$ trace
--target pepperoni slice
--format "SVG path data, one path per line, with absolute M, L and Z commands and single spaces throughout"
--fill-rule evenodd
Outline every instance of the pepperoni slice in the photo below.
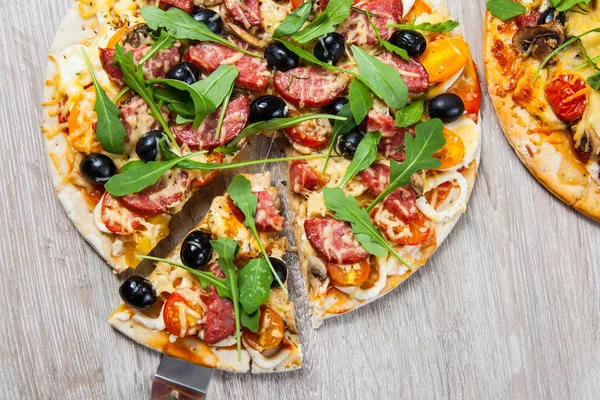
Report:
M 162 129 L 159 123 L 154 117 L 150 115 L 150 109 L 148 105 L 141 97 L 136 95 L 119 105 L 120 113 L 119 118 L 125 127 L 126 133 L 125 142 L 126 144 L 130 143 L 135 144 L 141 135 L 155 129 Z M 165 112 L 167 109 L 163 107 L 163 116 L 167 122 L 169 120 L 169 113 Z
M 181 57 L 178 48 L 170 48 L 161 50 L 153 57 L 146 61 L 142 67 L 145 79 L 153 79 L 164 78 L 169 70 L 180 61 Z M 111 49 L 99 48 L 100 60 L 103 67 L 108 76 L 119 85 L 123 85 L 123 74 L 119 67 L 115 66 L 115 49 Z M 151 50 L 151 46 L 144 45 L 130 50 L 133 54 L 135 64 L 137 65 L 142 57 Z
M 304 227 L 307 239 L 320 256 L 327 262 L 339 264 L 351 264 L 360 262 L 366 260 L 369 256 L 369 254 L 355 238 L 349 223 L 330 218 L 316 218 L 304 220 Z
M 223 0 L 223 3 L 228 12 L 233 18 L 236 21 L 241 24 L 247 29 L 252 27 L 261 25 L 260 13 L 258 0 L 246 0 L 242 1 L 238 0 Z
M 248 95 L 241 95 L 228 104 L 221 129 L 221 133 L 219 138 L 215 140 L 215 135 L 221 110 L 221 107 L 211 114 L 206 117 L 197 129 L 193 129 L 193 124 L 189 123 L 182 125 L 176 125 L 171 128 L 173 134 L 179 145 L 187 144 L 191 150 L 212 150 L 233 140 L 246 125 L 250 111 L 249 100 Z
M 348 76 L 344 73 L 332 72 L 324 68 L 316 66 L 307 66 L 305 67 L 298 67 L 285 72 L 277 71 L 274 76 L 273 82 L 276 90 L 283 98 L 297 105 L 302 108 L 307 107 L 313 108 L 326 106 L 339 96 L 345 88 L 348 81 Z
M 235 83 L 236 87 L 253 91 L 264 91 L 268 83 L 270 74 L 268 70 L 266 61 L 262 58 L 253 57 L 217 43 L 204 42 L 196 45 L 191 46 L 185 56 L 185 61 L 192 63 L 201 69 L 209 73 L 217 69 L 220 65 L 225 64 L 234 66 L 239 72 L 238 76 Z M 244 46 L 240 41 L 231 40 L 237 45 Z
M 374 196 L 378 196 L 388 186 L 389 180 L 390 169 L 387 165 L 381 164 L 372 164 L 370 167 L 360 172 L 358 176 L 361 180 L 367 187 L 370 193 Z
M 140 225 L 143 220 L 141 217 L 121 205 L 117 199 L 107 192 L 105 192 L 100 201 L 102 202 L 100 216 L 102 221 L 108 230 L 119 235 L 132 235 Z
M 313 149 L 318 149 L 325 145 L 328 141 L 333 129 L 331 124 L 328 119 L 319 119 L 309 120 L 294 126 L 285 129 L 285 132 L 291 140 L 303 146 Z M 298 116 L 301 114 L 294 112 L 289 112 L 290 117 Z
M 203 339 L 206 343 L 213 344 L 218 342 L 226 338 L 235 332 L 235 316 L 234 307 L 232 301 L 218 296 L 216 289 L 211 286 L 208 301 L 208 309 L 207 313 Z
M 111 79 L 116 83 L 123 86 L 123 74 L 119 67 L 114 65 L 115 61 L 115 57 L 116 49 L 99 48 L 99 58 L 102 66 L 104 70 Z
M 396 0 L 374 0 L 358 2 L 353 6 L 373 14 L 372 18 L 373 22 L 377 27 L 382 38 L 386 40 L 389 39 L 393 32 L 393 28 L 388 28 L 386 24 L 396 24 L 400 21 L 403 11 L 402 1 Z M 349 17 L 339 26 L 339 30 L 349 43 L 359 45 L 376 45 L 379 41 L 366 15 L 357 12 L 352 10 Z
M 153 215 L 157 215 L 168 211 L 169 207 L 180 201 L 189 188 L 190 181 L 188 172 L 182 170 L 174 169 L 165 173 L 158 182 L 140 192 L 118 198 L 121 203 L 131 210 L 148 216 Z
M 415 94 L 425 93 L 429 87 L 429 79 L 428 74 L 423 65 L 418 61 L 411 58 L 410 61 L 406 61 L 399 56 L 386 51 L 376 56 L 381 61 L 399 71 L 402 79 L 408 87 L 410 93 Z
M 171 6 L 178 8 L 190 14 L 193 10 L 194 4 L 193 0 L 160 0 L 160 4 L 162 5 Z
M 284 226 L 284 218 L 279 214 L 279 210 L 275 207 L 271 195 L 266 191 L 261 191 L 256 194 L 258 198 L 255 218 L 257 230 L 261 232 L 279 232 L 283 230 Z M 232 213 L 240 222 L 244 222 L 245 218 L 244 214 L 234 203 L 232 199 L 228 196 L 228 205 L 230 208 Z
M 409 132 L 414 135 L 414 128 L 398 128 L 395 124 L 394 119 L 389 115 L 370 111 L 367 117 L 367 131 L 379 131 L 382 133 L 382 137 L 378 145 L 378 151 L 386 158 L 390 158 L 400 162 L 404 161 L 405 157 L 405 151 L 399 148 L 404 147 L 404 140 L 406 132 Z
M 300 161 L 292 161 L 290 165 L 290 180 L 291 190 L 296 193 L 300 193 L 305 190 L 313 191 L 319 188 L 323 185 L 324 181 L 323 177 L 312 169 L 306 162 Z

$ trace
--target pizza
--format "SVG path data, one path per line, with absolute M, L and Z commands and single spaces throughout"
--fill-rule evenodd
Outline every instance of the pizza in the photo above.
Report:
M 108 322 L 130 338 L 158 351 L 206 366 L 232 371 L 273 372 L 299 368 L 302 357 L 280 259 L 288 249 L 298 252 L 299 272 L 306 284 L 313 325 L 355 309 L 385 295 L 425 264 L 465 211 L 475 181 L 480 155 L 480 86 L 470 49 L 444 4 L 415 0 L 235 1 L 231 0 L 76 0 L 59 31 L 51 52 L 44 97 L 44 137 L 54 186 L 63 207 L 79 231 L 117 273 L 136 266 L 147 257 L 157 262 L 148 279 L 134 275 L 119 288 L 124 304 L 111 315 Z M 279 198 L 269 175 L 235 175 L 225 194 L 214 199 L 207 215 L 165 260 L 147 256 L 170 231 L 170 219 L 222 170 L 286 162 L 287 177 L 282 183 L 293 245 L 280 236 L 286 222 L 278 210 Z M 244 146 L 257 134 L 277 139 L 284 157 L 244 160 Z
M 590 218 L 600 221 L 600 178 L 599 174 L 600 134 L 600 117 L 596 111 L 600 102 L 598 67 L 592 62 L 599 54 L 600 35 L 596 31 L 599 12 L 596 3 L 576 2 L 565 4 L 546 1 L 517 2 L 513 13 L 503 14 L 491 8 L 486 17 L 485 55 L 487 80 L 491 97 L 500 123 L 508 140 L 522 162 L 539 182 L 564 202 Z

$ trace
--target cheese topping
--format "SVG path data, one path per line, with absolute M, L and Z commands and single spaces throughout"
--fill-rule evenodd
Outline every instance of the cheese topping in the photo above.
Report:
M 445 182 L 455 181 L 458 185 L 460 189 L 460 195 L 457 201 L 453 202 L 448 208 L 437 210 L 427 202 L 425 195 L 416 200 L 416 204 L 420 211 L 429 219 L 435 222 L 442 223 L 455 216 L 456 214 L 464 212 L 466 209 L 467 198 L 469 193 L 469 186 L 465 177 L 461 173 L 454 171 L 439 174 L 434 178 L 430 178 L 425 181 L 425 190 L 427 191 Z

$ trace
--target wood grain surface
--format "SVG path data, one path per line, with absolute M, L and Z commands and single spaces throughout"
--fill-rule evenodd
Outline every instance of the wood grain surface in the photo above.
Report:
M 267 376 L 214 374 L 209 399 L 381 399 L 393 398 L 550 399 L 600 399 L 600 226 L 561 203 L 532 178 L 505 141 L 487 97 L 482 110 L 483 128 L 482 165 L 469 208 L 443 246 L 414 277 L 386 297 L 351 314 L 326 323 L 319 331 L 310 328 L 302 283 L 297 270 L 292 271 L 291 289 L 295 299 L 305 356 L 304 369 L 292 373 Z M 120 301 L 116 290 L 127 274 L 117 277 L 78 234 L 59 204 L 50 185 L 39 126 L 43 73 L 53 36 L 69 6 L 70 0 L 0 0 L 0 99 L 1 103 L 0 212 L 1 307 L 0 319 L 0 399 L 147 399 L 160 355 L 137 345 L 112 329 L 104 320 Z M 460 23 L 481 70 L 483 2 L 451 0 L 449 6 Z M 175 231 L 154 253 L 163 256 L 207 209 L 210 196 L 223 190 L 228 178 L 221 176 L 174 220 Z M 271 142 L 266 139 L 253 142 L 249 155 L 263 156 Z M 274 142 L 271 156 L 280 151 Z

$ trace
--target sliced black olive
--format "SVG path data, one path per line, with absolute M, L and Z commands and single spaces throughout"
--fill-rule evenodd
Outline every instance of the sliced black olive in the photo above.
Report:
M 223 30 L 223 25 L 221 17 L 219 14 L 212 10 L 204 8 L 196 7 L 190 14 L 196 21 L 205 23 L 212 32 L 216 34 L 221 34 Z
M 288 273 L 286 263 L 282 260 L 278 258 L 268 257 L 277 275 L 283 284 L 286 282 Z M 277 287 L 280 285 L 274 275 L 271 287 Z
M 128 305 L 133 308 L 142 310 L 150 308 L 155 303 L 157 299 L 156 291 L 154 289 L 150 281 L 140 276 L 134 276 L 136 275 L 130 277 L 120 286 L 119 291 L 122 300 Z
M 117 169 L 112 159 L 104 154 L 96 153 L 90 153 L 83 158 L 79 167 L 81 175 L 90 182 L 96 184 L 105 184 L 112 176 L 116 174 Z
M 183 264 L 188 267 L 197 269 L 207 264 L 211 257 L 211 253 L 212 247 L 210 243 L 210 236 L 202 231 L 194 231 L 187 236 L 183 242 L 180 252 L 180 257 Z
M 559 22 L 564 26 L 566 23 L 566 16 L 564 12 L 558 12 L 554 7 L 549 7 L 542 13 L 538 19 L 537 24 L 542 25 L 547 23 L 553 20 L 557 20 Z
M 297 67 L 299 64 L 299 56 L 289 50 L 288 50 L 286 46 L 279 42 L 275 42 L 267 46 L 264 53 L 264 57 L 268 64 L 268 65 L 277 69 L 280 71 L 284 72 Z
M 334 32 L 321 36 L 318 40 L 313 51 L 313 55 L 318 59 L 323 62 L 335 64 L 343 57 L 346 47 L 345 38 L 339 33 Z
M 355 127 L 350 131 L 342 136 L 338 139 L 337 148 L 338 153 L 349 159 L 352 159 L 360 142 L 364 138 L 365 134 L 360 131 L 359 127 Z
M 389 41 L 392 44 L 407 51 L 408 54 L 412 57 L 417 57 L 421 55 L 425 52 L 427 45 L 425 37 L 420 33 L 416 31 L 412 30 L 401 30 L 395 32 L 391 37 Z
M 464 111 L 464 103 L 460 96 L 452 93 L 445 93 L 435 97 L 429 102 L 428 109 L 429 116 L 432 118 L 439 118 L 445 123 L 454 121 L 463 115 Z
M 159 153 L 158 145 L 161 138 L 166 137 L 166 133 L 160 130 L 153 130 L 143 135 L 138 141 L 136 145 L 136 152 L 139 158 L 147 162 L 150 161 L 156 161 Z
M 167 73 L 166 78 L 181 81 L 190 85 L 194 83 L 198 80 L 200 73 L 198 69 L 195 65 L 186 62 L 182 62 L 172 67 Z
M 281 98 L 271 95 L 267 95 L 256 98 L 251 104 L 250 109 L 250 121 L 253 122 L 266 121 L 275 118 L 284 118 L 287 113 L 287 105 Z

